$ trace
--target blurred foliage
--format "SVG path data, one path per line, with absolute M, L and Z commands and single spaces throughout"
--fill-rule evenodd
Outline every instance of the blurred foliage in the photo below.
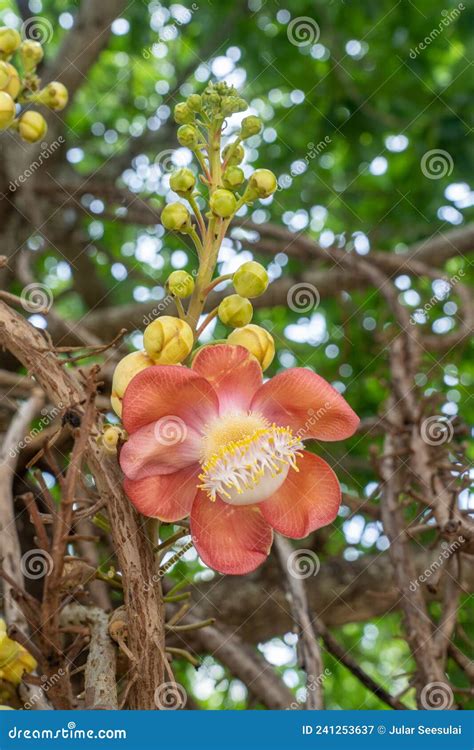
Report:
M 75 98 L 67 116 L 66 153 L 71 171 L 121 181 L 140 197 L 156 197 L 162 204 L 168 191 L 170 149 L 178 147 L 170 114 L 174 103 L 193 92 L 200 92 L 208 79 L 224 79 L 240 87 L 266 125 L 262 135 L 248 140 L 246 164 L 272 168 L 278 174 L 280 188 L 274 197 L 252 211 L 253 222 L 273 221 L 295 232 L 305 231 L 324 246 L 334 244 L 365 255 L 372 249 L 396 252 L 419 240 L 472 220 L 474 152 L 467 149 L 474 85 L 469 66 L 473 50 L 473 8 L 437 0 L 428 3 L 363 2 L 291 0 L 285 10 L 280 3 L 260 0 L 172 4 L 137 0 L 128 6 L 125 18 L 114 23 L 110 42 Z M 280 351 L 268 375 L 283 367 L 308 364 L 342 391 L 361 417 L 376 415 L 388 392 L 387 354 L 379 336 L 391 318 L 384 302 L 374 290 L 324 298 L 318 308 L 302 317 L 285 306 L 257 312 L 254 320 L 272 330 Z M 161 226 L 139 227 L 104 216 L 104 202 L 90 195 L 85 226 L 90 238 L 89 254 L 109 293 L 99 304 L 109 306 L 163 297 L 162 282 L 173 268 L 193 269 L 193 259 L 180 239 L 164 235 Z M 348 625 L 335 633 L 354 658 L 393 693 L 407 686 L 407 678 L 398 676 L 414 669 L 397 613 L 376 622 Z M 427 351 L 417 382 L 426 394 L 443 394 L 442 412 L 450 417 L 461 411 L 468 422 L 474 411 L 469 389 L 473 382 L 474 361 L 467 350 L 456 349 L 441 357 Z M 205 708 L 244 708 L 249 705 L 244 687 L 208 656 L 196 675 L 189 665 L 177 664 L 178 678 L 193 689 L 196 700 Z M 348 560 L 387 548 L 379 524 L 358 516 L 347 523 L 341 515 L 338 532 L 324 536 L 323 556 L 343 556 Z M 87 308 L 74 289 L 74 270 L 54 248 L 31 244 L 39 249 L 35 273 L 59 295 L 58 311 L 77 319 Z M 375 478 L 367 457 L 367 442 L 357 436 L 344 445 L 316 448 L 334 465 L 348 458 L 337 470 L 348 491 L 369 495 Z M 330 675 L 325 686 L 328 708 L 386 708 L 341 666 L 326 656 Z M 72 24 L 78 3 L 65 0 L 29 0 L 30 13 L 50 20 L 54 33 L 46 53 L 52 59 Z M 441 335 L 457 325 L 456 289 L 438 296 L 420 326 Z M 296 669 L 294 641 L 290 634 L 266 653 L 301 699 L 302 676 Z M 440 291 L 435 283 L 404 276 L 396 279 L 401 301 L 414 313 Z M 221 260 L 224 272 L 252 256 L 245 238 L 226 244 Z M 298 277 L 303 265 L 281 253 L 273 259 L 260 255 L 274 279 L 283 273 Z M 291 18 L 309 17 L 314 42 L 298 46 L 288 38 Z M 172 571 L 173 578 L 208 576 L 190 550 Z M 431 149 L 442 149 L 442 175 L 426 175 L 422 169 L 423 157 Z M 0 0 L 0 17 L 4 23 L 20 25 L 15 2 Z M 472 281 L 467 258 L 459 257 L 448 262 L 447 274 L 465 272 L 464 283 Z M 462 610 L 463 628 L 472 638 L 472 613 Z M 173 159 L 176 164 L 188 164 L 189 152 L 180 147 Z M 140 347 L 140 331 L 128 337 L 132 346 Z M 452 682 L 461 685 L 459 671 L 452 665 Z M 214 337 L 226 336 L 224 328 L 218 323 Z

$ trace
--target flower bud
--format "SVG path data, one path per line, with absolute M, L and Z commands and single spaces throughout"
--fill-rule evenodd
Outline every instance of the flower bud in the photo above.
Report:
M 193 149 L 197 147 L 199 143 L 199 133 L 196 127 L 188 124 L 180 126 L 177 132 L 177 138 L 180 145 L 188 148 Z
M 241 138 L 245 139 L 257 134 L 261 132 L 262 126 L 262 122 L 260 118 L 256 116 L 251 115 L 246 117 L 242 120 L 241 127 Z
M 195 176 L 191 170 L 187 168 L 181 168 L 170 176 L 170 188 L 179 195 L 184 197 L 190 194 L 193 190 L 195 186 L 196 180 Z
M 144 345 L 148 356 L 152 359 L 155 364 L 164 365 L 179 364 L 189 355 L 193 347 L 194 339 L 192 330 L 188 323 L 181 319 L 170 316 L 161 316 L 148 325 L 144 332 Z
M 111 402 L 112 408 L 120 418 L 122 411 L 122 400 L 128 385 L 134 376 L 146 368 L 154 364 L 144 351 L 136 351 L 125 356 L 118 364 L 113 374 Z
M 247 194 L 252 200 L 256 198 L 267 198 L 273 194 L 277 187 L 277 181 L 275 175 L 269 169 L 257 169 L 250 177 Z
M 191 123 L 194 118 L 194 114 L 189 108 L 186 103 L 182 102 L 176 105 L 174 109 L 174 116 L 176 123 L 180 124 L 184 124 Z
M 0 61 L 0 90 L 4 91 L 10 95 L 15 100 L 20 92 L 21 86 L 20 77 L 15 67 L 9 63 L 4 61 Z
M 229 166 L 225 171 L 223 175 L 223 183 L 226 189 L 235 190 L 244 182 L 245 178 L 243 170 L 239 167 L 235 166 Z
M 250 324 L 231 332 L 227 338 L 227 342 L 232 345 L 239 345 L 244 347 L 257 359 L 261 366 L 263 371 L 267 369 L 273 360 L 275 353 L 275 347 L 273 338 L 270 333 L 260 326 L 254 324 Z
M 200 111 L 202 106 L 202 97 L 198 94 L 191 94 L 187 99 L 186 103 L 190 111 L 195 113 Z
M 19 119 L 19 132 L 22 139 L 30 143 L 34 143 L 42 139 L 45 135 L 47 131 L 47 123 L 43 116 L 37 112 L 29 110 L 22 114 Z
M 17 50 L 21 43 L 21 37 L 17 30 L 6 27 L 0 27 L 0 57 L 8 58 Z
M 68 102 L 68 92 L 65 86 L 59 82 L 55 81 L 50 83 L 40 92 L 37 100 L 40 101 L 46 106 L 55 111 L 60 111 L 64 109 Z
M 187 233 L 191 230 L 191 217 L 189 211 L 183 204 L 177 202 L 175 203 L 171 203 L 165 206 L 161 215 L 161 221 L 166 230 Z
M 29 39 L 22 42 L 19 49 L 19 53 L 23 68 L 26 74 L 34 72 L 37 66 L 43 58 L 44 54 L 41 43 Z
M 227 189 L 217 188 L 212 194 L 210 198 L 209 205 L 212 212 L 218 216 L 224 218 L 229 218 L 235 211 L 237 203 L 234 194 Z
M 253 309 L 252 305 L 248 299 L 244 298 L 237 294 L 233 294 L 223 299 L 218 308 L 218 313 L 220 320 L 225 324 L 237 328 L 247 325 L 251 321 L 253 314 Z
M 232 281 L 235 289 L 238 294 L 244 297 L 253 298 L 262 295 L 267 289 L 269 281 L 267 271 L 260 263 L 254 261 L 250 261 L 245 263 L 234 273 Z
M 241 163 L 244 157 L 245 153 L 243 146 L 240 144 L 234 149 L 232 155 L 229 160 L 226 160 L 232 146 L 232 144 L 228 144 L 223 151 L 223 156 L 225 161 L 230 165 L 237 165 Z
M 5 129 L 9 127 L 14 120 L 16 111 L 15 104 L 11 96 L 7 93 L 3 91 L 0 91 L 0 131 Z
M 172 295 L 181 299 L 185 299 L 191 295 L 194 289 L 195 283 L 193 277 L 185 271 L 181 270 L 177 270 L 172 272 L 168 278 L 167 283 L 167 288 Z
M 114 455 L 117 451 L 117 447 L 120 439 L 123 438 L 123 430 L 116 425 L 106 425 L 100 438 L 100 443 L 106 452 Z
M 37 667 L 37 663 L 33 656 L 20 644 L 12 639 L 7 635 L 6 624 L 4 620 L 0 618 L 0 678 L 15 685 L 19 685 L 25 672 L 33 672 Z

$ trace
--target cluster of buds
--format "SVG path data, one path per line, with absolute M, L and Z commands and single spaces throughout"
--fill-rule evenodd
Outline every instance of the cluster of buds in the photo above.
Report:
M 274 339 L 264 328 L 252 323 L 253 309 L 251 300 L 265 293 L 269 282 L 267 271 L 260 262 L 252 261 L 243 263 L 235 273 L 214 277 L 219 249 L 232 219 L 243 206 L 250 206 L 257 200 L 269 198 L 277 188 L 276 176 L 269 169 L 255 169 L 247 179 L 241 165 L 245 156 L 244 141 L 262 132 L 262 121 L 255 114 L 243 117 L 238 131 L 223 149 L 221 141 L 227 118 L 249 108 L 234 87 L 222 83 L 208 85 L 202 94 L 193 94 L 174 108 L 174 116 L 178 126 L 178 142 L 192 151 L 198 163 L 198 169 L 180 168 L 170 176 L 170 188 L 181 200 L 169 203 L 162 209 L 161 222 L 168 231 L 186 235 L 195 245 L 199 269 L 192 275 L 186 271 L 173 271 L 165 282 L 166 289 L 176 302 L 177 316 L 164 315 L 151 322 L 144 331 L 143 350 L 128 355 L 118 364 L 113 377 L 112 405 L 117 414 L 121 416 L 122 400 L 127 386 L 137 373 L 152 365 L 179 365 L 190 362 L 198 338 L 208 324 L 216 317 L 226 326 L 233 329 L 225 340 L 230 345 L 245 347 L 257 360 L 264 371 L 271 364 L 275 353 Z M 203 311 L 210 293 L 224 282 L 231 282 L 233 289 L 204 317 Z
M 24 674 L 35 670 L 37 666 L 37 662 L 25 648 L 7 635 L 6 624 L 4 620 L 0 618 L 0 678 L 14 685 L 19 685 Z
M 39 42 L 27 39 L 23 41 L 17 30 L 6 27 L 0 27 L 0 132 L 9 129 L 17 131 L 22 139 L 30 143 L 34 143 L 43 139 L 47 130 L 47 123 L 42 114 L 29 108 L 31 104 L 43 105 L 54 111 L 60 111 L 66 106 L 68 99 L 67 88 L 61 82 L 51 82 L 41 89 L 41 82 L 36 71 L 44 55 L 43 48 Z

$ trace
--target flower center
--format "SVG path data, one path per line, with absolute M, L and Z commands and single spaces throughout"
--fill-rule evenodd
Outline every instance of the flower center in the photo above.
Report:
M 275 493 L 284 482 L 291 467 L 297 471 L 296 460 L 303 448 L 302 442 L 294 436 L 290 429 L 269 424 L 264 418 L 256 414 L 242 414 L 221 418 L 212 425 L 204 438 L 202 472 L 199 477 L 202 483 L 199 488 L 205 490 L 211 500 L 215 501 L 217 494 L 225 502 L 235 505 L 243 505 L 261 502 Z

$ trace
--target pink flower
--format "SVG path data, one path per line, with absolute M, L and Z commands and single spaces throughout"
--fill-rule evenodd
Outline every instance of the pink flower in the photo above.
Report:
M 192 538 L 201 558 L 208 566 L 226 574 L 245 574 L 259 566 L 269 554 L 274 530 L 290 538 L 301 538 L 335 520 L 341 500 L 339 482 L 326 461 L 303 449 L 302 439 L 334 441 L 352 436 L 360 420 L 341 395 L 322 378 L 308 369 L 296 368 L 281 373 L 264 383 L 260 366 L 247 350 L 240 346 L 212 345 L 198 352 L 191 369 L 183 366 L 151 366 L 137 374 L 129 384 L 123 400 L 123 423 L 130 437 L 121 452 L 120 462 L 126 476 L 124 487 L 133 504 L 142 514 L 171 522 L 190 516 Z

